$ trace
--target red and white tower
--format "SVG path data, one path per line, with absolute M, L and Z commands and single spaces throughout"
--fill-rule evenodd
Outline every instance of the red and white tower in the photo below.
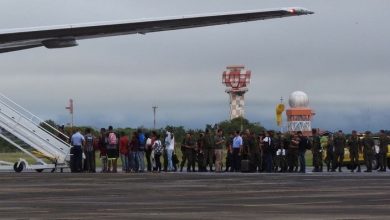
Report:
M 301 91 L 297 91 L 290 94 L 289 101 L 290 109 L 287 109 L 286 113 L 287 117 L 287 123 L 288 121 L 287 128 L 290 133 L 300 131 L 306 136 L 311 136 L 312 129 L 311 124 L 312 119 L 315 114 L 313 110 L 309 106 L 309 100 L 307 94 Z
M 227 87 L 226 91 L 229 95 L 230 99 L 230 120 L 239 117 L 244 117 L 244 103 L 245 105 L 244 95 L 248 90 L 247 86 L 248 86 L 250 82 L 251 72 L 250 70 L 245 70 L 245 66 L 228 66 L 226 71 L 224 71 L 222 79 L 222 83 Z

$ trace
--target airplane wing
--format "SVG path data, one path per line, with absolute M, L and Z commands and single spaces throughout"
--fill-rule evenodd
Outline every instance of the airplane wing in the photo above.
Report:
M 0 53 L 2 53 L 39 47 L 43 46 L 47 48 L 60 48 L 78 46 L 77 40 L 114 36 L 133 34 L 144 34 L 154 32 L 200 27 L 235 23 L 286 17 L 312 14 L 314 13 L 306 9 L 294 7 L 282 9 L 246 11 L 214 14 L 198 15 L 160 19 L 107 22 L 58 26 L 41 27 L 24 29 L 0 30 Z

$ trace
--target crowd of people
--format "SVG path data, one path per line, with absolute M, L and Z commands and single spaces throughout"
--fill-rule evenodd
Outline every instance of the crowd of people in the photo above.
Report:
M 97 138 L 91 133 L 91 129 L 86 129 L 83 136 L 79 130 L 71 136 L 71 172 L 96 172 L 95 152 L 99 150 L 99 157 L 102 163 L 101 172 L 118 172 L 117 165 L 120 157 L 123 172 L 182 172 L 184 168 L 188 172 L 295 172 L 306 173 L 306 151 L 310 150 L 313 157 L 313 172 L 323 172 L 325 163 L 328 172 L 342 172 L 345 148 L 349 149 L 351 171 L 361 172 L 359 153 L 364 155 L 365 172 L 373 172 L 372 164 L 375 153 L 375 143 L 371 133 L 367 131 L 362 137 L 354 130 L 351 135 L 346 136 L 341 130 L 333 134 L 330 133 L 319 135 L 317 130 L 313 128 L 311 137 L 307 137 L 300 131 L 293 134 L 269 131 L 256 134 L 247 129 L 243 132 L 237 131 L 226 136 L 220 128 L 210 132 L 207 128 L 204 132 L 196 133 L 188 132 L 180 145 L 182 156 L 179 160 L 176 150 L 174 132 L 166 131 L 163 135 L 153 131 L 147 135 L 140 129 L 130 134 L 122 132 L 116 133 L 110 125 L 108 129 L 102 128 Z M 379 171 L 386 171 L 389 139 L 382 129 L 379 136 Z

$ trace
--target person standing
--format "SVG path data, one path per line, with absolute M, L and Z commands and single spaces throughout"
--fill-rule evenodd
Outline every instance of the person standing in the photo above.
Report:
M 129 171 L 136 172 L 138 172 L 138 167 L 139 167 L 137 158 L 138 144 L 138 136 L 137 132 L 133 132 L 129 143 Z
M 146 135 L 145 152 L 146 159 L 147 165 L 147 171 L 150 172 L 152 171 L 152 166 L 153 168 L 152 161 L 154 155 L 152 155 L 152 147 L 156 138 L 156 133 L 154 130 L 151 135 Z
M 174 171 L 174 168 L 172 158 L 174 150 L 175 145 L 175 141 L 174 134 L 170 132 L 167 131 L 167 135 L 165 139 L 165 143 L 167 154 L 167 158 L 168 164 L 167 171 L 170 172 Z
M 82 149 L 85 143 L 85 140 L 83 135 L 81 134 L 79 129 L 77 128 L 76 127 L 76 132 L 72 135 L 71 139 L 71 143 L 72 147 L 70 151 L 71 156 L 72 154 L 71 167 L 71 172 L 82 172 L 82 153 L 83 153 Z
M 218 172 L 222 172 L 222 162 L 223 152 L 223 148 L 225 141 L 223 134 L 221 129 L 218 129 L 214 140 L 215 146 L 215 153 L 214 153 L 216 158 L 215 165 L 215 171 Z
M 107 134 L 107 138 L 108 142 L 107 148 L 108 168 L 108 170 L 106 171 L 116 173 L 117 171 L 117 160 L 119 156 L 119 151 L 118 147 L 119 143 L 117 135 L 113 130 L 113 126 L 109 126 Z M 112 165 L 112 169 L 111 171 L 111 167 Z
M 322 139 L 322 143 L 325 147 L 326 149 L 326 153 L 325 162 L 327 166 L 327 172 L 333 171 L 334 157 L 334 150 L 333 137 L 331 133 L 329 133 L 326 139 Z
M 240 131 L 236 131 L 235 136 L 233 140 L 232 147 L 232 167 L 231 172 L 239 172 L 240 170 L 240 165 L 241 159 L 240 161 L 241 152 L 243 145 L 243 140 L 241 136 L 240 135 Z
M 161 161 L 160 159 L 163 152 L 163 148 L 162 144 L 160 140 L 161 137 L 160 134 L 156 134 L 155 140 L 153 144 L 154 157 L 156 165 L 155 169 L 157 173 L 158 172 L 161 172 L 162 168 Z
M 359 152 L 361 152 L 360 145 L 360 141 L 356 131 L 354 130 L 353 129 L 351 137 L 348 140 L 349 151 L 351 163 L 351 172 L 355 172 L 354 171 L 357 167 L 357 172 L 361 172 L 361 169 L 359 161 Z
M 125 132 L 121 131 L 120 136 L 121 136 L 119 142 L 119 148 L 120 156 L 122 164 L 122 171 L 128 173 L 130 169 L 129 162 L 129 139 L 127 135 L 125 135 Z
M 230 133 L 228 140 L 225 143 L 226 150 L 227 152 L 226 159 L 225 164 L 226 164 L 225 168 L 225 172 L 228 172 L 232 167 L 232 145 L 234 137 L 234 133 L 232 133 L 234 132 Z
M 288 165 L 289 167 L 288 172 L 298 172 L 298 151 L 299 147 L 300 139 L 296 133 L 294 134 L 293 134 L 290 142 L 287 154 L 288 154 Z
M 322 172 L 323 170 L 322 151 L 321 143 L 319 135 L 317 133 L 317 129 L 312 129 L 312 148 L 313 162 L 314 168 L 313 172 Z
M 275 153 L 273 158 L 274 168 L 274 172 L 279 172 L 279 168 L 280 168 L 280 172 L 283 172 L 284 168 L 285 170 L 284 163 L 284 158 L 285 154 L 284 143 L 285 141 L 281 132 L 277 132 L 275 139 L 274 137 L 275 149 Z
M 184 149 L 185 157 L 187 160 L 187 172 L 195 172 L 195 164 L 193 152 L 194 149 L 196 144 L 192 137 L 192 134 L 188 132 L 186 135 L 185 139 L 183 141 L 182 148 Z M 185 162 L 185 161 L 182 161 L 181 166 L 181 172 Z
M 270 136 L 272 136 L 272 132 L 271 131 L 267 131 L 263 140 L 264 150 L 265 167 L 265 171 L 269 173 L 271 173 L 273 170 L 273 155 L 274 149 L 273 151 L 274 142 L 273 138 Z
M 306 150 L 311 148 L 310 145 L 309 140 L 305 137 L 301 131 L 298 131 L 297 133 L 299 138 L 298 153 L 298 158 L 300 170 L 298 171 L 301 173 L 305 173 L 306 171 L 306 165 L 305 156 Z
M 85 159 L 86 165 L 85 163 L 86 171 L 88 172 L 92 172 L 92 173 L 96 172 L 95 159 L 94 141 L 95 137 L 92 135 L 91 130 L 92 129 L 88 128 L 86 130 L 86 135 L 84 136 L 85 142 L 84 153 L 86 157 L 86 161 Z
M 387 162 L 387 157 L 388 149 L 389 139 L 384 130 L 380 130 L 379 143 L 379 169 L 378 171 L 382 172 L 386 172 Z
M 107 167 L 108 163 L 107 158 L 107 141 L 106 130 L 105 128 L 101 128 L 100 130 L 99 145 L 100 157 L 102 164 L 102 171 L 100 172 L 104 173 L 107 172 Z
M 363 172 L 372 172 L 372 165 L 374 154 L 374 150 L 375 144 L 374 140 L 371 135 L 371 133 L 370 131 L 366 131 L 365 133 L 365 137 L 363 139 L 363 149 L 364 159 L 367 169 Z
M 213 159 L 214 153 L 213 146 L 214 148 L 213 138 L 209 130 L 207 128 L 205 134 L 203 141 L 204 139 L 204 166 L 207 170 L 207 166 L 209 166 L 209 171 L 212 172 L 213 170 Z
M 252 132 L 250 132 L 249 137 L 249 156 L 251 167 L 251 171 L 258 172 L 260 172 L 261 168 L 261 155 L 260 148 L 256 140 L 255 134 Z M 249 133 L 249 130 L 248 131 Z
M 342 172 L 342 168 L 344 157 L 344 149 L 346 145 L 346 139 L 342 131 L 343 130 L 339 130 L 334 138 L 334 164 L 332 168 L 332 172 L 335 172 L 335 170 L 338 166 L 338 171 L 341 172 Z
M 199 138 L 197 140 L 197 152 L 198 170 L 200 172 L 207 172 L 206 167 L 204 167 L 204 134 L 203 132 L 199 134 Z
M 145 151 L 146 139 L 145 135 L 142 130 L 143 129 L 138 129 L 137 133 L 138 135 L 138 143 L 137 156 L 138 168 L 138 172 L 144 172 L 145 170 Z

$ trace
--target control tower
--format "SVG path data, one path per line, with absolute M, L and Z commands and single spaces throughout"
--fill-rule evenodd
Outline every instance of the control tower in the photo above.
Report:
M 250 82 L 251 72 L 250 70 L 246 70 L 244 66 L 228 66 L 222 77 L 222 83 L 228 88 L 224 91 L 229 94 L 230 102 L 230 120 L 240 117 L 244 117 L 244 103 L 245 105 L 244 95 L 248 90 L 247 86 L 248 86 Z

